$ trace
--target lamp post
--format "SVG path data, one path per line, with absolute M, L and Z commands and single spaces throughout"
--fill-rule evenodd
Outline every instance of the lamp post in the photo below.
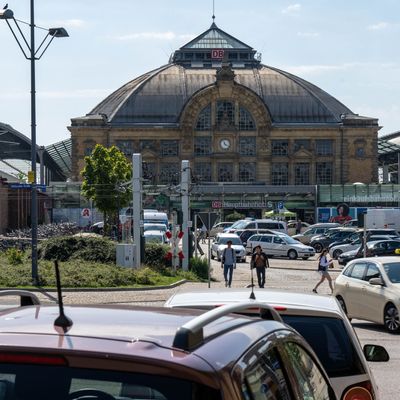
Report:
M 49 28 L 46 35 L 39 46 L 35 48 L 35 33 L 34 10 L 34 0 L 30 0 L 30 44 L 22 31 L 18 22 L 14 17 L 13 11 L 7 8 L 0 10 L 0 18 L 5 20 L 20 48 L 25 58 L 30 61 L 31 97 L 31 171 L 28 175 L 29 183 L 31 183 L 31 218 L 32 240 L 31 244 L 32 252 L 32 280 L 34 285 L 38 284 L 37 236 L 38 212 L 36 169 L 37 156 L 36 141 L 36 94 L 35 71 L 35 61 L 40 59 L 43 55 L 52 41 L 56 37 L 69 37 L 67 31 L 63 28 Z M 16 30 L 15 29 L 9 21 L 11 21 L 15 24 Z M 23 40 L 19 39 L 18 34 Z

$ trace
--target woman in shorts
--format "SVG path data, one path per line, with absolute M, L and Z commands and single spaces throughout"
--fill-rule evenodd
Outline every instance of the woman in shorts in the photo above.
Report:
M 328 271 L 328 268 L 333 268 L 333 261 L 332 259 L 328 260 L 327 256 L 328 252 L 327 248 L 323 249 L 318 259 L 319 263 L 318 264 L 318 272 L 319 272 L 321 276 L 320 280 L 314 288 L 312 292 L 317 293 L 317 288 L 323 283 L 325 279 L 327 279 L 332 293 L 333 293 L 333 290 L 332 279 Z

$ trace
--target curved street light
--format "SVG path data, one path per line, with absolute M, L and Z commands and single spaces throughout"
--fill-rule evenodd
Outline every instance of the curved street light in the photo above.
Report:
M 30 33 L 30 40 L 29 42 L 23 33 L 18 22 L 14 17 L 13 11 L 7 8 L 0 10 L 0 18 L 5 20 L 25 58 L 30 60 L 31 94 L 31 170 L 28 174 L 28 180 L 31 185 L 31 212 L 32 246 L 32 279 L 34 286 L 39 283 L 38 271 L 37 246 L 38 205 L 37 198 L 36 163 L 37 159 L 36 146 L 36 94 L 35 71 L 35 61 L 41 58 L 53 40 L 54 38 L 65 37 L 69 36 L 67 32 L 64 28 L 50 28 L 39 46 L 35 48 L 35 33 L 34 10 L 34 0 L 30 0 Z

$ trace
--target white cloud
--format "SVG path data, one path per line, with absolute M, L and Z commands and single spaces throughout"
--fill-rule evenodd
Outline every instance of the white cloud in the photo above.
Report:
M 317 32 L 299 32 L 298 31 L 297 36 L 303 37 L 307 37 L 312 38 L 318 37 L 321 35 Z
M 287 14 L 291 14 L 299 12 L 301 8 L 301 5 L 298 3 L 294 4 L 292 4 L 287 7 L 286 8 L 282 10 L 282 13 Z
M 368 26 L 368 30 L 373 30 L 375 31 L 387 29 L 390 25 L 389 23 L 385 22 L 381 21 L 383 22 L 381 22 L 371 25 Z
M 196 36 L 193 34 L 177 34 L 171 31 L 165 32 L 142 32 L 114 37 L 118 40 L 124 41 L 142 39 L 147 39 L 164 40 L 171 41 L 169 40 L 179 39 L 190 40 Z

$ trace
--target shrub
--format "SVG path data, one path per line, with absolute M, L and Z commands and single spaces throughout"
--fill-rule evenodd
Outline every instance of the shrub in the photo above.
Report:
M 9 248 L 6 252 L 6 256 L 8 260 L 8 262 L 12 265 L 18 265 L 23 263 L 24 254 L 23 251 L 20 250 L 16 248 Z
M 155 285 L 156 283 L 156 275 L 154 271 L 148 267 L 146 267 L 141 269 L 137 270 L 136 275 L 136 280 L 138 284 L 145 285 Z
M 194 257 L 189 260 L 190 269 L 195 275 L 201 279 L 208 279 L 208 263 L 207 259 L 198 257 Z M 212 269 L 210 270 L 210 274 L 211 276 Z
M 171 250 L 169 246 L 156 243 L 148 243 L 145 247 L 144 264 L 149 267 L 157 271 L 161 271 L 170 266 L 170 261 L 166 259 L 166 254 Z
M 116 257 L 115 243 L 106 238 L 98 237 L 67 236 L 50 239 L 41 244 L 39 255 L 43 260 L 52 260 L 67 261 L 71 259 L 81 259 L 87 261 L 106 263 L 115 263 Z

